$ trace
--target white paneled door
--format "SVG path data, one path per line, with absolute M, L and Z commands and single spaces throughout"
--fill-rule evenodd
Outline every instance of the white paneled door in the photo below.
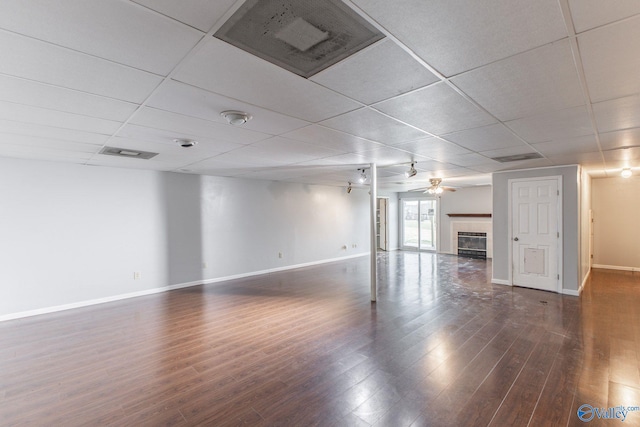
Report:
M 560 198 L 559 194 L 560 178 L 553 177 L 549 179 L 519 180 L 511 182 L 511 207 L 512 271 L 513 285 L 551 291 L 559 291 L 560 275 L 559 263 L 560 223 Z

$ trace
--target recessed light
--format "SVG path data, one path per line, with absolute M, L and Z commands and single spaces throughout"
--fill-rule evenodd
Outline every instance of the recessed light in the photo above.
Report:
M 629 178 L 632 176 L 632 172 L 630 168 L 624 168 L 621 172 L 621 176 L 624 178 Z
M 189 148 L 195 146 L 198 142 L 194 140 L 186 139 L 174 139 L 174 142 L 178 143 L 181 147 L 185 148 Z

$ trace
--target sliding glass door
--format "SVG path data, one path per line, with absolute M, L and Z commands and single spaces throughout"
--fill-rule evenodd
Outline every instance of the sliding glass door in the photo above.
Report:
M 402 243 L 403 249 L 416 250 L 436 250 L 436 199 L 423 199 L 421 200 L 402 200 L 401 206 L 402 228 Z

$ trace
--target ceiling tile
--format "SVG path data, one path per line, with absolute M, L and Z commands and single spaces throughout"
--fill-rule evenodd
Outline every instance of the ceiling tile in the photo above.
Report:
M 592 134 L 594 132 L 587 109 L 583 106 L 555 111 L 535 116 L 523 118 L 508 122 L 505 124 L 523 139 L 531 143 L 548 141 L 575 137 Z
M 447 140 L 453 142 L 472 151 L 484 151 L 522 145 L 522 141 L 503 125 L 498 123 L 492 125 L 466 130 L 449 134 L 442 136 Z
M 0 73 L 6 74 L 90 93 L 127 101 L 140 103 L 144 101 L 161 81 L 161 77 L 88 55 L 3 31 L 0 31 L 0 49 L 2 56 L 0 63 Z
M 599 134 L 601 146 L 603 150 L 609 150 L 624 147 L 640 145 L 640 128 L 634 128 L 632 129 L 627 129 L 620 131 L 608 132 Z
M 220 162 L 228 162 L 231 164 L 239 164 L 246 168 L 250 168 L 253 170 L 257 170 L 261 168 L 281 166 L 287 165 L 293 163 L 285 159 L 279 158 L 276 154 L 266 155 L 258 150 L 252 150 L 248 147 L 241 147 L 241 148 L 216 156 L 210 159 Z
M 309 124 L 305 121 L 268 110 L 182 83 L 174 81 L 167 81 L 155 92 L 148 102 L 148 106 L 221 123 L 227 126 L 227 121 L 219 113 L 230 110 L 243 111 L 253 116 L 242 128 L 269 134 L 276 135 L 300 128 Z
M 167 163 L 158 161 L 153 159 L 145 160 L 112 156 L 108 155 L 96 154 L 91 159 L 86 162 L 87 165 L 92 166 L 101 166 L 134 169 L 148 170 L 165 171 L 170 171 L 176 168 L 175 163 Z
M 408 141 L 417 139 L 425 136 L 425 133 L 397 121 L 369 108 L 364 108 L 347 113 L 322 122 L 320 124 L 327 127 L 348 133 L 352 135 L 382 143 L 388 145 L 396 145 Z
M 17 0 L 5 0 L 0 3 L 0 28 L 116 62 L 166 76 L 201 38 L 203 33 L 133 3 L 114 0 L 91 2 L 80 0 L 69 0 L 62 2 L 54 2 L 46 0 L 32 0 L 28 2 Z
M 593 152 L 589 153 L 581 152 L 583 153 L 564 154 L 552 155 L 548 159 L 556 165 L 563 165 L 580 164 L 586 167 L 602 167 L 604 164 L 602 158 L 602 154 L 599 152 Z
M 185 148 L 177 144 L 166 141 L 162 143 L 124 137 L 117 137 L 109 140 L 107 145 L 113 147 L 153 152 L 158 153 L 156 160 L 168 163 L 174 163 L 174 160 L 181 164 L 187 163 L 191 163 L 221 154 L 229 150 L 222 151 L 214 144 L 199 142 L 196 146 Z
M 637 53 L 640 42 L 640 16 L 581 34 L 578 38 L 579 46 L 587 84 L 592 102 L 597 102 L 629 95 L 640 92 L 640 79 L 638 79 L 638 70 L 640 66 L 640 57 Z
M 334 130 L 320 125 L 312 125 L 281 135 L 284 137 L 310 143 L 346 153 L 351 152 L 359 152 L 366 151 L 381 147 L 381 144 L 343 132 Z
M 367 163 L 375 163 L 382 166 L 391 165 L 401 163 L 407 163 L 416 160 L 416 156 L 408 152 L 389 147 L 382 147 L 369 151 L 360 153 L 365 159 Z
M 9 135 L 4 133 L 0 133 L 0 144 L 7 145 L 17 145 L 23 147 L 29 147 L 35 149 L 43 148 L 45 149 L 67 151 L 72 152 L 93 154 L 100 149 L 101 145 L 83 143 L 81 142 L 69 141 L 25 135 Z
M 584 99 L 570 45 L 569 40 L 562 40 L 488 65 L 453 78 L 453 83 L 500 120 L 505 121 L 529 116 L 554 110 L 572 107 L 584 104 Z
M 5 120 L 0 120 L 0 132 L 7 135 L 21 135 L 55 139 L 88 144 L 102 145 L 108 139 L 109 135 L 103 134 L 98 134 L 70 129 L 66 129 L 55 127 L 36 124 Z M 10 139 L 10 136 L 5 137 Z
M 574 138 L 558 140 L 547 142 L 532 144 L 534 148 L 547 157 L 555 155 L 566 155 L 583 152 L 595 152 L 599 150 L 595 136 L 591 135 Z
M 340 153 L 337 151 L 307 143 L 279 137 L 273 137 L 244 147 L 234 151 L 239 154 L 246 153 L 252 157 L 274 158 L 286 163 L 295 163 L 313 160 L 313 159 L 329 157 Z
M 465 155 L 472 152 L 453 143 L 436 138 L 424 138 L 421 139 L 397 146 L 397 148 L 422 156 L 433 159 L 446 162 L 451 160 L 460 155 Z
M 640 147 L 636 147 L 632 148 L 607 151 L 603 153 L 608 166 L 617 165 L 623 165 L 626 167 L 635 166 L 640 160 Z M 610 162 L 613 165 L 609 165 Z
M 35 107 L 0 101 L 0 119 L 34 124 L 96 133 L 111 134 L 117 131 L 122 124 L 118 122 L 74 114 Z
M 269 137 L 269 135 L 263 134 L 239 127 L 205 120 L 156 109 L 145 107 L 136 113 L 129 123 L 133 124 L 175 132 L 175 138 L 181 138 L 183 134 L 193 135 L 206 138 L 223 140 L 241 144 L 248 144 Z
M 636 0 L 619 0 L 606 3 L 606 7 L 602 7 L 603 5 L 602 0 L 569 0 L 570 7 L 575 29 L 577 33 L 622 19 L 638 14 L 640 14 L 640 3 Z
M 593 109 L 599 133 L 600 132 L 607 132 L 632 128 L 640 127 L 640 95 L 635 95 L 627 97 L 593 104 Z
M 317 84 L 267 62 L 210 36 L 208 41 L 191 57 L 182 65 L 174 76 L 175 79 L 201 88 L 294 117 L 315 122 L 358 108 L 360 104 Z
M 474 105 L 444 83 L 438 83 L 431 86 L 376 104 L 374 108 L 411 125 L 433 134 L 441 134 L 496 123 L 495 119 Z
M 189 139 L 198 141 L 197 147 L 199 151 L 205 145 L 215 152 L 222 153 L 242 147 L 244 145 L 216 138 L 209 138 L 190 133 L 176 133 L 175 131 L 165 130 L 131 124 L 127 124 L 116 134 L 120 137 L 149 142 L 156 144 L 164 144 L 181 147 L 173 139 Z
M 427 85 L 435 82 L 439 79 L 430 72 L 400 47 L 391 40 L 385 39 L 376 44 L 317 74 L 310 79 L 315 82 L 366 104 L 371 104 Z
M 472 154 L 459 155 L 449 161 L 454 164 L 460 166 L 466 167 L 470 167 L 482 165 L 486 165 L 497 164 L 498 162 L 492 160 L 482 155 L 475 153 L 470 153 Z
M 480 2 L 471 2 L 464 0 L 434 0 L 426 3 L 422 0 L 407 0 L 400 3 L 383 0 L 353 0 L 357 5 L 374 20 L 397 37 L 405 44 L 427 62 L 446 76 L 451 76 L 459 73 L 565 37 L 567 33 L 559 3 L 555 0 L 487 0 Z
M 209 0 L 181 0 L 179 3 L 174 0 L 131 0 L 136 3 L 140 4 L 207 33 L 213 26 L 229 9 L 237 0 L 216 0 L 214 3 Z
M 138 105 L 94 95 L 8 76 L 0 74 L 0 100 L 50 109 L 54 109 L 65 112 L 118 121 L 125 121 L 136 109 Z
M 33 146 L 29 146 L 14 144 L 6 144 L 0 143 L 0 157 L 19 158 L 33 160 L 53 161 L 57 162 L 76 163 L 84 163 L 92 157 L 92 152 L 86 152 L 62 150 L 53 148 L 48 148 Z

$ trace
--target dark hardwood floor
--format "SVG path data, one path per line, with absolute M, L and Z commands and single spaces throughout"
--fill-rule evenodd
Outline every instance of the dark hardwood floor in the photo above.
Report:
M 379 256 L 379 298 L 375 306 L 369 302 L 368 257 L 217 284 L 190 288 L 86 308 L 0 323 L 0 426 L 195 425 L 230 426 L 572 426 L 585 425 L 576 414 L 582 404 L 603 408 L 625 405 L 640 406 L 640 273 L 594 270 L 581 298 L 490 284 L 490 262 L 425 253 L 390 252 Z M 622 426 L 640 425 L 640 412 L 629 412 Z M 594 418 L 588 425 L 618 425 L 619 421 Z

